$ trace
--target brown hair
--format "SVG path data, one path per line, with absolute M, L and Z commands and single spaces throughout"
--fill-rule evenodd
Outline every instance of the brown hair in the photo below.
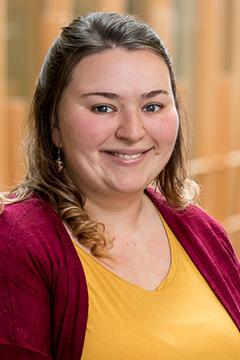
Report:
M 148 49 L 159 55 L 168 66 L 175 103 L 180 119 L 180 125 L 174 150 L 168 163 L 155 180 L 155 185 L 165 197 L 168 202 L 178 208 L 183 208 L 192 201 L 197 192 L 197 187 L 195 183 L 189 180 L 186 159 L 186 151 L 183 118 L 180 113 L 179 101 L 177 96 L 175 78 L 170 58 L 164 45 L 154 30 L 145 23 L 129 15 L 98 12 L 76 18 L 68 26 L 64 27 L 61 33 L 47 53 L 39 78 L 33 99 L 29 122 L 29 129 L 27 141 L 27 160 L 28 164 L 26 177 L 23 182 L 11 191 L 15 193 L 14 199 L 5 202 L 21 201 L 31 195 L 33 191 L 37 191 L 41 197 L 50 202 L 81 243 L 85 243 L 94 255 L 100 255 L 107 242 L 104 236 L 104 226 L 93 221 L 84 208 L 84 195 L 74 185 L 64 172 L 58 173 L 56 165 L 57 149 L 52 142 L 51 135 L 51 125 L 53 120 L 57 123 L 57 107 L 62 94 L 69 82 L 74 69 L 81 59 L 90 54 L 98 53 L 110 48 L 121 47 L 129 51 L 141 49 Z

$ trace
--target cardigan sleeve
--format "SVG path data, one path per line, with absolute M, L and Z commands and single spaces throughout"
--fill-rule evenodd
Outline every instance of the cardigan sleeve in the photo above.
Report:
M 46 273 L 47 262 L 42 253 L 41 248 L 37 245 L 34 234 L 8 212 L 4 210 L 3 214 L 0 217 L 0 360 L 43 360 L 52 359 L 51 352 L 51 302 L 49 280 Z M 26 212 L 25 217 L 29 216 Z

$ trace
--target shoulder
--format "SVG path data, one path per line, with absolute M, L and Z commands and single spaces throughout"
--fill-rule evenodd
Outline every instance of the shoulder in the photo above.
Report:
M 25 267 L 39 272 L 41 268 L 46 272 L 51 274 L 53 264 L 55 264 L 54 269 L 58 269 L 56 265 L 61 262 L 56 259 L 61 259 L 63 255 L 61 244 L 69 240 L 61 221 L 51 205 L 39 198 L 35 196 L 20 202 L 6 205 L 0 217 L 0 230 L 1 234 L 0 239 L 1 266 L 7 266 L 11 262 L 12 268 Z
M 42 238 L 44 234 L 52 235 L 54 230 L 57 226 L 61 226 L 61 222 L 60 219 L 50 204 L 44 201 L 40 197 L 34 196 L 30 198 L 16 203 L 10 204 L 5 205 L 3 211 L 0 216 L 0 227 L 2 236 L 6 236 L 8 239 L 10 241 L 15 239 L 15 245 L 17 239 L 21 242 L 21 234 L 24 235 L 25 241 L 29 237 L 31 238 L 31 242 L 34 238 L 37 239 L 38 237 Z
M 148 189 L 147 192 L 154 204 L 159 210 L 166 221 L 179 240 L 185 244 L 187 242 L 192 244 L 192 246 L 199 246 L 210 252 L 224 252 L 231 256 L 236 262 L 236 254 L 235 254 L 227 233 L 219 221 L 214 218 L 203 209 L 200 206 L 192 204 L 188 206 L 183 210 L 178 210 L 171 207 L 160 193 L 152 189 Z
M 151 188 L 147 188 L 147 193 L 155 205 L 160 211 L 166 219 L 167 221 L 173 219 L 184 226 L 190 227 L 192 229 L 200 232 L 212 229 L 218 232 L 227 235 L 221 224 L 213 217 L 204 210 L 200 206 L 193 204 L 188 205 L 185 209 L 180 209 L 180 210 L 169 205 L 165 199 L 160 192 L 156 191 Z
M 48 222 L 49 217 L 54 217 L 54 211 L 51 206 L 51 205 L 44 201 L 39 197 L 33 196 L 29 198 L 15 203 L 5 205 L 3 211 L 0 216 L 0 221 L 2 226 L 7 226 L 8 224 L 12 227 L 18 224 L 18 225 L 22 224 L 22 225 L 27 227 L 31 225 L 35 226 L 44 222 Z
M 51 204 L 36 196 L 35 196 L 20 202 L 6 205 L 0 217 L 0 252 L 2 255 L 0 259 L 1 266 L 11 259 L 12 265 L 17 264 L 24 264 L 26 268 L 30 268 L 42 273 L 48 274 L 48 277 L 57 276 L 68 266 L 69 271 L 79 267 L 79 259 L 68 233 L 63 224 L 61 219 L 54 209 Z

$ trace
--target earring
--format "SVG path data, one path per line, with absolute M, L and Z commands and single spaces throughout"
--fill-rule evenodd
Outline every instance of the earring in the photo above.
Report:
M 61 150 L 59 147 L 57 150 L 57 157 L 56 162 L 57 168 L 57 172 L 60 173 L 62 172 L 64 166 L 61 155 Z

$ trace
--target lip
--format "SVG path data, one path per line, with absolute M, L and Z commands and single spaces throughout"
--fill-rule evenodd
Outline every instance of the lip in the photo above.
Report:
M 116 149 L 106 149 L 100 150 L 101 152 L 108 153 L 114 153 L 119 154 L 132 155 L 142 153 L 140 154 L 145 153 L 151 150 L 154 147 L 150 147 L 146 149 L 135 148 L 137 149 L 128 149 L 124 148 Z
M 143 160 L 149 151 L 152 150 L 152 146 L 151 148 L 145 149 L 107 149 L 101 150 L 102 153 L 116 162 L 120 164 L 133 164 L 138 163 Z

